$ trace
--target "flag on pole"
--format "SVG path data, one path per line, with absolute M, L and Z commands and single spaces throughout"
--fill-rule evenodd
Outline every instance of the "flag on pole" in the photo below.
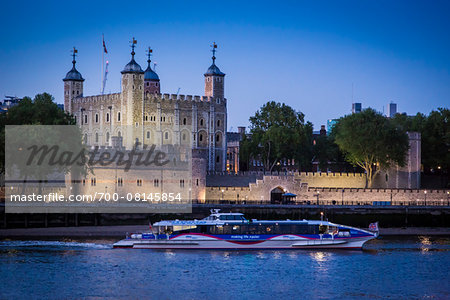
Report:
M 369 226 L 369 230 L 374 231 L 379 231 L 378 224 L 378 222 L 374 222 L 376 223 L 370 223 Z
M 104 39 L 103 37 L 103 45 L 104 53 L 108 54 L 106 53 L 108 53 Z

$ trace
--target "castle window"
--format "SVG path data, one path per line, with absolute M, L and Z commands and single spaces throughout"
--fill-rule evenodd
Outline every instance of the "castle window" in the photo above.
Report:
M 154 187 L 158 187 L 159 185 L 159 180 L 158 179 L 154 179 Z
M 149 82 L 147 82 L 147 86 L 149 86 Z
M 138 122 L 135 122 L 135 126 L 136 128 L 140 125 L 139 124 Z
M 121 137 L 121 133 L 122 132 L 118 131 L 118 137 Z
M 203 126 L 204 122 L 204 120 L 202 119 L 200 119 L 200 126 Z
M 184 132 L 182 136 L 183 141 L 187 140 L 186 139 L 186 135 Z
M 186 125 L 187 121 L 187 119 L 185 118 L 183 118 L 183 125 Z
M 219 163 L 220 159 L 220 156 L 217 156 L 216 159 L 216 163 Z
M 180 187 L 184 188 L 185 184 L 185 183 L 184 179 L 180 179 Z
M 142 179 L 137 179 L 137 186 L 142 186 Z
M 121 120 L 121 114 L 122 113 L 118 112 L 117 117 L 118 122 L 122 121 Z
M 199 186 L 199 179 L 197 177 L 196 181 L 196 185 Z
M 86 181 L 84 178 L 82 181 L 83 187 L 84 185 L 85 187 Z
M 216 103 L 219 104 L 220 104 L 220 98 L 217 98 Z
M 216 142 L 219 142 L 220 140 L 220 134 L 217 134 L 216 137 Z
M 79 91 L 77 91 L 77 95 L 79 95 Z
M 108 144 L 109 140 L 110 135 L 108 131 L 106 134 L 106 141 Z
M 135 89 L 135 85 L 134 86 L 133 84 L 132 89 Z
M 75 91 L 73 89 L 72 94 L 75 94 Z
M 96 178 L 91 178 L 91 186 L 96 186 Z
M 200 134 L 199 137 L 199 138 L 200 143 L 203 139 L 203 134 Z
M 150 139 L 150 131 L 147 131 L 147 139 Z
M 145 121 L 148 121 L 148 115 L 145 115 Z
M 88 120 L 88 116 L 86 115 L 84 115 L 84 123 L 87 124 Z
M 220 120 L 217 120 L 217 126 L 220 127 L 220 122 L 221 124 Z
M 165 132 L 165 139 L 167 140 L 169 137 L 168 132 Z
M 119 186 L 123 186 L 123 178 L 118 178 L 117 181 L 117 185 Z
M 99 137 L 98 133 L 95 133 L 95 142 L 98 143 L 99 139 Z
M 109 121 L 110 116 L 108 112 L 106 115 L 106 122 L 110 122 Z
M 98 123 L 99 121 L 99 115 L 97 114 L 95 114 L 95 122 Z

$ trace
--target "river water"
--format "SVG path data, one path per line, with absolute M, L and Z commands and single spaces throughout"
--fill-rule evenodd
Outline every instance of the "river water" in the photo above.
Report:
M 169 251 L 141 249 L 112 249 L 111 243 L 115 241 L 101 240 L 67 241 L 0 241 L 0 298 L 11 299 L 70 299 L 79 298 L 96 299 L 111 298 L 134 299 L 306 299 L 450 299 L 450 237 L 419 237 L 383 237 L 367 242 L 363 251 L 334 250 L 330 251 L 295 250 L 273 251 Z

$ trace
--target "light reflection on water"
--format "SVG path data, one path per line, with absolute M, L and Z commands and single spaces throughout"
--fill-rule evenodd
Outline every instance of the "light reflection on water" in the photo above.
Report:
M 450 260 L 450 237 L 438 237 L 421 236 L 417 237 L 384 237 L 368 242 L 363 251 L 330 250 L 240 251 L 196 251 L 188 250 L 176 251 L 137 249 L 112 249 L 110 242 L 101 240 L 81 241 L 0 241 L 0 278 L 6 278 L 0 286 L 0 298 L 26 298 L 31 295 L 36 298 L 151 298 L 162 299 L 258 298 L 262 299 L 285 298 L 323 299 L 422 298 L 450 298 L 448 279 Z

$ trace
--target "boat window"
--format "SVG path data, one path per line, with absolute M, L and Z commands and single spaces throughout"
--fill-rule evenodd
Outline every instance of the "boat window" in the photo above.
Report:
M 328 226 L 324 225 L 319 225 L 319 234 L 323 234 L 328 233 Z
M 182 225 L 184 226 L 175 225 L 174 227 L 173 225 L 173 229 L 174 233 L 175 231 L 179 232 L 177 231 L 183 231 L 190 232 L 198 226 L 194 225 Z

